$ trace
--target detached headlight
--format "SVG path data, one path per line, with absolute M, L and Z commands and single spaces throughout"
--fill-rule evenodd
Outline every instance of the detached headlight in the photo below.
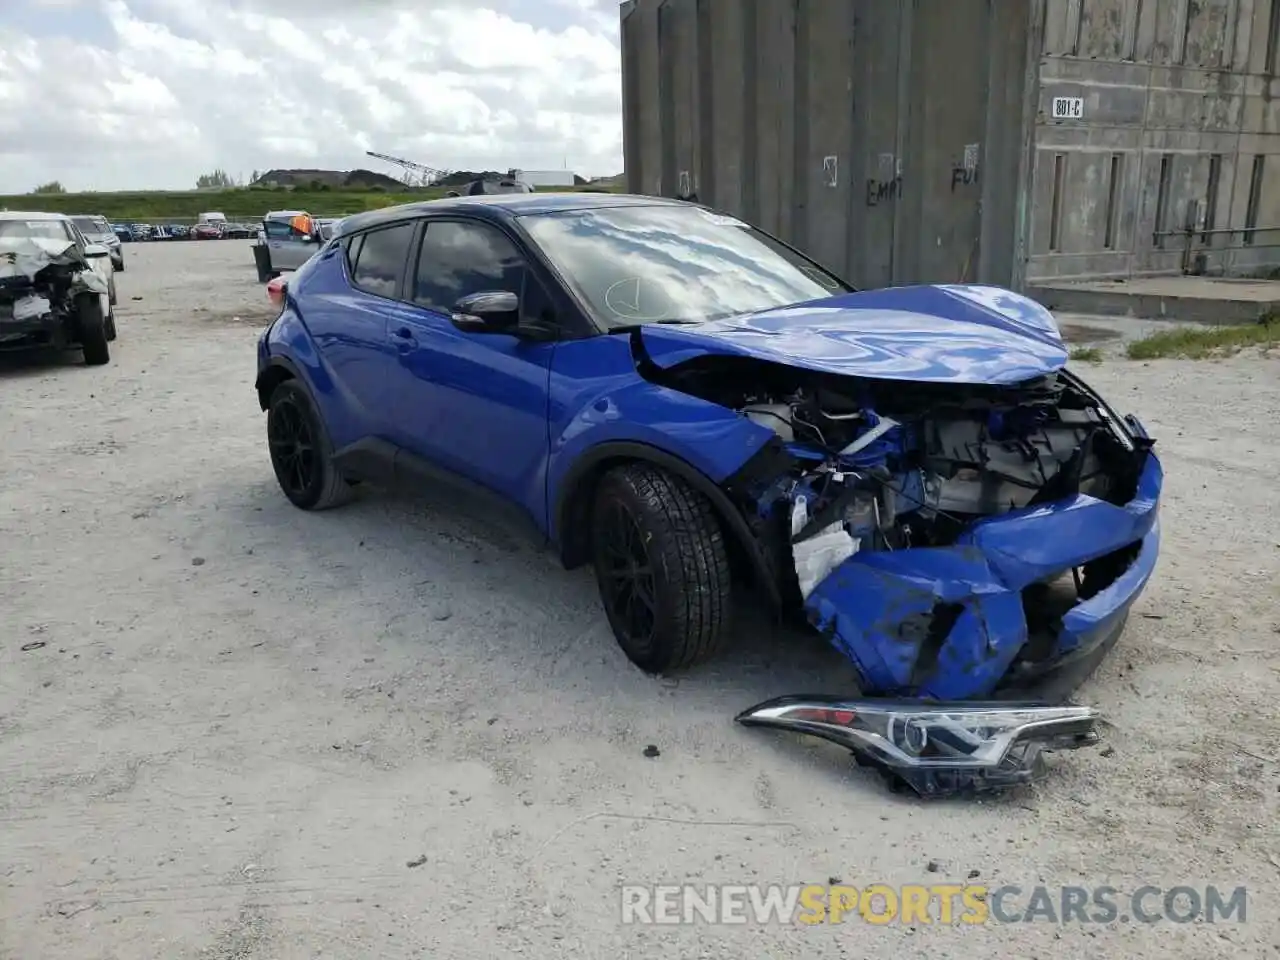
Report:
M 1005 788 L 1030 782 L 1047 772 L 1042 753 L 1047 750 L 1072 749 L 1097 743 L 1097 712 L 1089 707 L 993 702 L 938 703 L 829 697 L 789 696 L 767 701 L 741 713 L 736 719 L 744 725 L 770 727 L 818 736 L 853 750 L 859 761 L 877 767 L 897 783 L 905 784 L 924 797 Z

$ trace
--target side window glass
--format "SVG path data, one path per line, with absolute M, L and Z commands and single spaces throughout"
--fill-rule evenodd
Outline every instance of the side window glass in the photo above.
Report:
M 556 326 L 556 316 L 552 301 L 545 288 L 532 272 L 526 272 L 521 302 L 522 321 L 537 324 L 546 327 Z
M 273 239 L 289 239 L 292 235 L 292 230 L 289 222 L 280 220 L 268 220 L 265 224 L 265 232 L 268 238 Z
M 424 307 L 448 314 L 462 297 L 481 292 L 504 291 L 522 295 L 524 260 L 512 241 L 496 228 L 480 223 L 439 221 L 429 223 L 424 236 L 417 266 L 413 295 L 414 302 Z
M 346 237 L 339 241 L 340 244 L 343 248 L 347 263 L 347 267 L 349 272 L 354 275 L 355 264 L 364 238 L 364 234 L 356 234 L 358 235 Z
M 359 288 L 376 295 L 388 298 L 396 298 L 399 292 L 409 245 L 417 225 L 411 222 L 368 232 L 364 237 L 357 254 L 353 271 L 353 283 Z

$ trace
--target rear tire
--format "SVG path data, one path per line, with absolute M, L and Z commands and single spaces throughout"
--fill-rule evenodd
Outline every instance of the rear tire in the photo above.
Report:
M 608 472 L 597 487 L 592 522 L 593 557 L 601 597 L 614 635 L 627 657 L 647 673 L 663 673 L 686 668 L 714 657 L 727 645 L 732 596 L 730 565 L 723 533 L 713 507 L 707 499 L 679 478 L 647 463 L 631 463 Z
M 111 342 L 115 341 L 117 337 L 116 321 L 114 315 L 114 310 L 107 316 L 105 324 L 106 339 Z
M 83 293 L 76 297 L 76 305 L 78 336 L 86 366 L 106 365 L 110 360 L 106 323 L 99 294 Z
M 311 397 L 299 381 L 290 379 L 281 383 L 273 390 L 268 404 L 267 417 L 269 451 L 274 472 L 282 491 L 292 504 L 303 510 L 323 510 L 341 505 L 351 499 L 352 487 L 334 464 L 332 447 Z

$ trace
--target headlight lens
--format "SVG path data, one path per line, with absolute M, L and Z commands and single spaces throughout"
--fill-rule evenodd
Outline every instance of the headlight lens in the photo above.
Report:
M 1045 772 L 1044 750 L 1071 749 L 1096 743 L 1098 713 L 1090 707 L 1016 703 L 953 703 L 812 697 L 784 697 L 762 703 L 740 714 L 737 719 L 743 725 L 773 727 L 818 736 L 853 750 L 861 761 L 876 767 L 924 796 L 1007 787 L 1035 780 Z

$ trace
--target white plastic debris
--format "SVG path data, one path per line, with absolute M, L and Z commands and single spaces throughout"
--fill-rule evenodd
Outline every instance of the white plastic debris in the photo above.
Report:
M 842 523 L 836 522 L 813 536 L 792 544 L 794 562 L 802 596 L 807 599 L 815 587 L 858 550 L 860 542 L 847 532 Z
M 48 298 L 37 295 L 29 295 L 18 300 L 13 303 L 13 320 L 18 321 L 24 321 L 46 316 L 52 312 L 52 304 Z
M 807 499 L 803 496 L 797 496 L 792 504 L 791 519 L 791 537 L 796 537 L 805 526 L 808 521 Z

